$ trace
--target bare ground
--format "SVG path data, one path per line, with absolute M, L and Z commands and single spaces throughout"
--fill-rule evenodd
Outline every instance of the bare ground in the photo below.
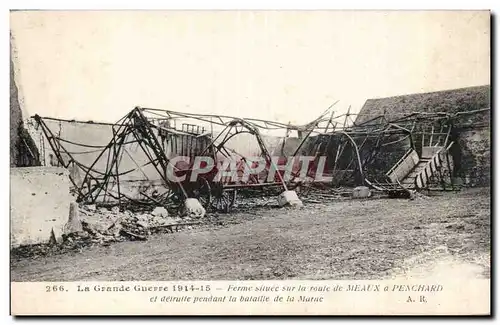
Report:
M 97 280 L 112 281 L 155 280 L 240 280 L 273 279 L 380 279 L 404 276 L 424 275 L 432 270 L 457 270 L 471 277 L 490 278 L 490 190 L 482 188 L 453 193 L 439 193 L 435 196 L 415 200 L 397 199 L 340 200 L 308 205 L 300 210 L 260 207 L 227 215 L 211 216 L 209 224 L 199 228 L 171 234 L 158 234 L 144 242 L 124 242 L 105 246 L 85 248 L 78 252 L 30 258 L 11 257 L 11 281 L 84 281 Z

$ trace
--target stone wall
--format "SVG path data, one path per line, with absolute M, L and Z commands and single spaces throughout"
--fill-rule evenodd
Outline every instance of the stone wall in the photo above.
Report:
M 485 186 L 490 184 L 491 172 L 491 145 L 490 132 L 489 128 L 485 128 L 481 129 L 476 129 L 464 130 L 459 133 L 458 140 L 461 158 L 459 169 L 460 174 L 457 176 L 463 179 L 466 185 L 477 186 Z
M 18 90 L 14 78 L 14 72 L 13 63 L 10 59 L 10 166 L 14 168 L 17 164 L 18 154 L 18 147 L 19 137 L 18 130 L 22 122 L 22 114 L 18 98 Z
M 16 82 L 16 73 L 14 65 L 13 57 L 11 54 L 10 63 L 10 167 L 40 166 L 38 149 L 24 126 L 22 104 L 19 88 Z
M 70 183 L 67 170 L 63 168 L 53 167 L 26 167 L 24 168 L 11 168 L 10 173 L 10 186 L 11 196 L 10 209 L 11 231 L 11 248 L 23 245 L 45 243 L 49 241 L 53 230 L 56 239 L 61 237 L 64 226 L 68 219 L 70 202 L 74 200 L 69 191 Z

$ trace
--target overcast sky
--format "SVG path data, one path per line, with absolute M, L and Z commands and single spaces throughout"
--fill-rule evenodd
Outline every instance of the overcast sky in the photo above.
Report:
M 345 11 L 287 12 L 147 12 L 34 12 L 15 12 L 11 14 L 11 30 L 14 40 L 16 77 L 24 102 L 24 111 L 31 114 L 82 120 L 115 121 L 136 106 L 151 107 L 190 112 L 215 113 L 296 123 L 305 123 L 315 118 L 338 99 L 337 112 L 345 111 L 350 104 L 354 111 L 359 111 L 365 99 L 490 84 L 490 29 L 489 12 L 349 12 Z

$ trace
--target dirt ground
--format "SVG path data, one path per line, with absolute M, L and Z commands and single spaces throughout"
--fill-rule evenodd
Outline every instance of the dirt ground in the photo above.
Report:
M 466 277 L 490 278 L 490 189 L 467 189 L 458 193 L 442 192 L 414 200 L 379 198 L 361 200 L 345 199 L 319 203 L 308 203 L 305 208 L 297 210 L 265 206 L 238 209 L 235 213 L 209 217 L 206 226 L 174 233 L 154 235 L 146 242 L 122 242 L 104 246 L 88 247 L 76 252 L 31 258 L 11 257 L 11 281 L 82 281 L 99 280 L 107 281 L 146 280 L 248 280 L 281 279 L 380 279 L 409 276 L 423 276 L 437 272 L 446 276 L 454 271 Z

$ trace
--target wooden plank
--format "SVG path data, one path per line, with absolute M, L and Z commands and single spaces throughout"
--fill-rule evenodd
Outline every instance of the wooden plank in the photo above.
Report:
M 431 133 L 429 142 L 429 146 L 432 146 L 433 137 L 434 129 L 434 125 L 432 125 L 431 129 Z
M 398 181 L 403 179 L 414 169 L 418 162 L 418 155 L 413 149 L 413 152 L 404 159 L 388 176 L 391 181 L 395 183 Z

